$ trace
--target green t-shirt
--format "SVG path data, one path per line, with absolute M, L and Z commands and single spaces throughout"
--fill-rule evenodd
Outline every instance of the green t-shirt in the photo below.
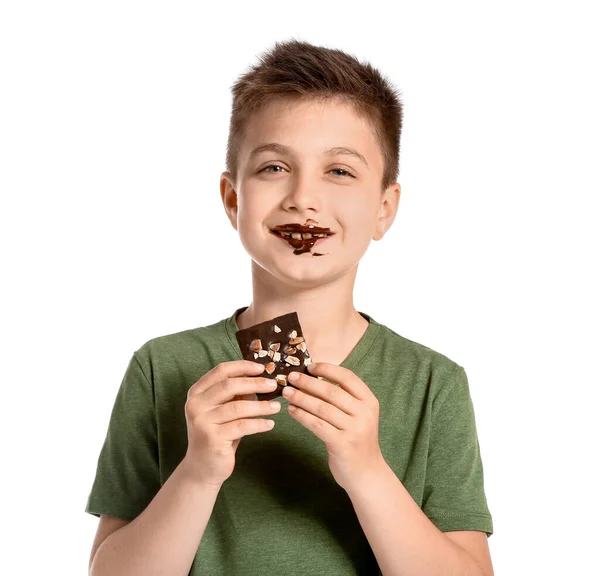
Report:
M 270 416 L 277 423 L 271 431 L 242 438 L 236 454 L 236 464 L 233 474 L 222 486 L 190 572 L 194 576 L 285 574 L 289 576 L 379 574 L 377 563 L 347 495 L 330 474 L 324 443 L 291 417 L 283 405 L 281 412 Z M 366 383 L 380 402 L 380 448 L 385 460 L 422 510 L 441 531 L 475 530 L 493 533 L 492 520 L 485 497 L 482 465 L 472 402 L 464 369 L 441 354 L 401 336 L 362 312 L 370 326 L 341 366 L 351 370 Z M 245 307 L 218 323 L 152 339 L 133 353 L 117 395 L 85 512 L 132 520 L 144 510 L 186 454 L 187 432 L 184 410 L 188 388 L 219 362 L 243 359 L 234 335 L 237 329 L 236 317 Z

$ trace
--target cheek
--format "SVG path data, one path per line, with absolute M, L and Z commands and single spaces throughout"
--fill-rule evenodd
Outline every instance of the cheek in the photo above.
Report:
M 352 231 L 352 240 L 359 244 L 369 243 L 375 231 L 378 207 L 371 204 L 363 203 L 355 203 L 352 208 L 348 210 L 343 219 L 348 223 L 345 227 L 347 230 Z
M 256 244 L 256 240 L 261 234 L 261 230 L 256 227 L 260 225 L 260 221 L 257 221 L 255 216 L 242 210 L 238 212 L 238 230 L 239 236 L 243 244 L 247 247 Z
M 250 234 L 256 234 L 263 224 L 265 217 L 265 210 L 261 203 L 255 201 L 256 195 L 252 196 L 251 191 L 247 191 L 243 194 L 240 194 L 238 200 L 238 215 L 237 213 L 238 228 L 241 234 L 245 233 Z

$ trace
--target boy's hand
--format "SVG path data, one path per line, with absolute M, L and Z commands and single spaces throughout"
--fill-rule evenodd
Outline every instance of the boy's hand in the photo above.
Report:
M 340 385 L 338 386 L 312 376 L 296 372 L 291 373 L 288 378 L 299 391 L 289 386 L 284 387 L 283 394 L 290 402 L 288 409 L 293 417 L 324 442 L 328 453 L 328 464 L 336 482 L 347 491 L 367 475 L 376 473 L 385 462 L 378 442 L 379 402 L 365 383 L 350 370 L 330 363 L 321 362 L 309 365 L 308 369 L 314 376 L 321 376 Z M 296 374 L 300 377 L 295 381 L 291 374 Z
M 269 431 L 273 426 L 272 421 L 252 417 L 277 413 L 281 406 L 280 402 L 260 401 L 256 400 L 256 393 L 266 393 L 274 390 L 277 385 L 274 379 L 256 377 L 264 371 L 264 365 L 246 360 L 222 362 L 207 373 L 190 387 L 185 406 L 185 415 L 187 424 L 188 446 L 182 465 L 196 481 L 219 487 L 232 474 L 235 464 L 235 452 L 242 436 Z

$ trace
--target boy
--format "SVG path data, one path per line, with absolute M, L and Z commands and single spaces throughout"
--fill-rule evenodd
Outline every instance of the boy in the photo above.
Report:
M 400 194 L 397 173 L 402 113 L 398 95 L 377 70 L 340 51 L 293 41 L 278 44 L 235 83 L 226 170 L 221 177 L 221 196 L 228 217 L 252 260 L 253 301 L 217 324 L 152 339 L 134 353 L 118 393 L 86 511 L 101 518 L 90 558 L 91 575 L 252 575 L 375 574 L 413 576 L 445 574 L 488 576 L 493 574 L 486 536 L 492 533 L 472 404 L 464 369 L 437 352 L 404 338 L 353 307 L 353 289 L 358 263 L 372 240 L 381 240 L 396 216 Z M 273 390 L 261 364 L 242 359 L 235 332 L 295 310 L 314 363 L 284 390 L 287 408 L 255 396 Z M 317 241 L 273 233 L 276 228 L 298 226 L 307 234 L 313 225 L 332 231 Z M 292 241 L 305 242 L 301 250 Z

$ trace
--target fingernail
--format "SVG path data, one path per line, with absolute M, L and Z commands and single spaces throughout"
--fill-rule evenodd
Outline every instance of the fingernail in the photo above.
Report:
M 297 381 L 299 379 L 300 375 L 298 372 L 290 372 L 288 376 L 288 381 L 293 382 Z
M 266 383 L 267 386 L 271 388 L 275 388 L 277 386 L 277 382 L 275 380 L 269 379 L 268 380 Z
M 282 403 L 273 401 L 274 402 L 270 402 L 269 404 L 272 409 L 279 409 L 281 406 L 281 404 Z

